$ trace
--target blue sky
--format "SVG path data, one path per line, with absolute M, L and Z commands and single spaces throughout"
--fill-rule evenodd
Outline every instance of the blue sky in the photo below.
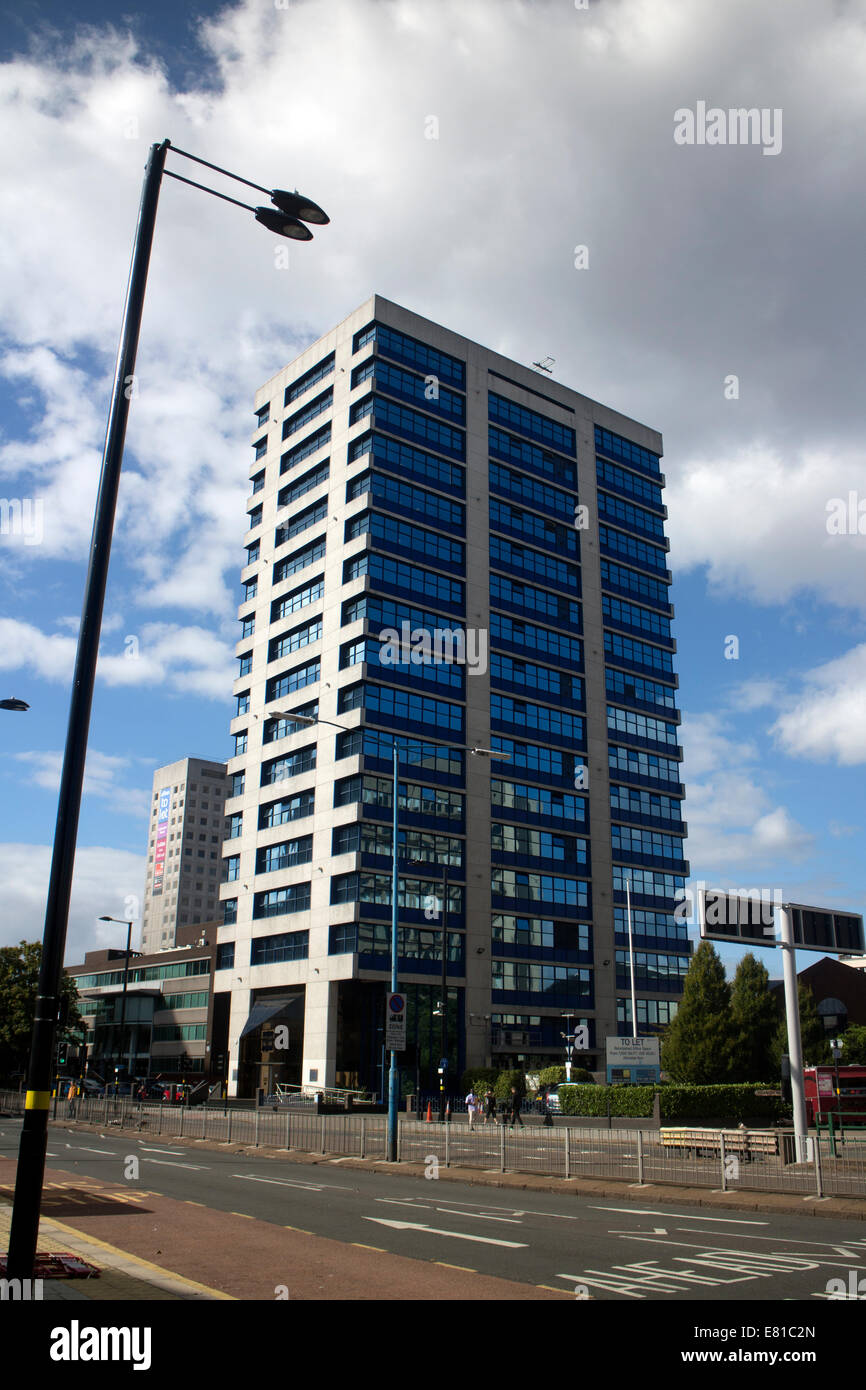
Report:
M 866 758 L 866 535 L 827 531 L 832 498 L 866 498 L 862 421 L 862 280 L 866 3 L 799 0 L 756 10 L 751 0 L 606 0 L 581 11 L 564 0 L 301 0 L 285 7 L 259 0 L 214 9 L 180 3 L 56 5 L 0 3 L 0 107 L 16 137 L 1 149 L 5 237 L 0 264 L 0 496 L 35 507 L 29 536 L 9 522 L 0 538 L 0 685 L 32 708 L 2 717 L 4 943 L 40 937 L 74 646 L 123 292 L 147 146 L 162 138 L 269 186 L 297 187 L 327 208 L 333 223 L 277 266 L 274 240 L 246 214 L 167 180 L 163 188 L 130 422 L 93 715 L 67 960 L 109 940 L 96 916 L 122 916 L 143 890 L 146 809 L 154 766 L 188 755 L 226 758 L 255 388 L 375 290 L 522 362 L 553 355 L 555 378 L 663 431 L 693 877 L 718 886 L 781 888 L 787 898 L 863 911 L 864 762 Z M 673 113 L 697 104 L 782 111 L 782 150 L 769 156 L 757 145 L 677 146 Z M 588 247 L 588 267 L 575 268 L 576 245 Z

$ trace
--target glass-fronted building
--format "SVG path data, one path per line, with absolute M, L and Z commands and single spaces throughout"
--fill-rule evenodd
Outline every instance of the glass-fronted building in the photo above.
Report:
M 589 1027 L 589 1069 L 603 1071 L 605 1037 L 632 1032 L 626 900 L 630 888 L 639 1033 L 655 1033 L 675 1011 L 690 953 L 685 926 L 673 913 L 686 876 L 677 701 L 659 436 L 655 431 L 376 295 L 274 377 L 257 393 L 232 732 L 215 990 L 228 1019 L 229 1092 L 327 1084 L 383 1092 L 385 990 L 389 989 L 392 900 L 392 749 L 398 747 L 399 982 L 407 1001 L 406 1088 L 434 1088 L 440 1056 L 442 939 L 447 933 L 449 1071 L 477 1065 L 536 1067 L 563 1060 L 564 1016 Z

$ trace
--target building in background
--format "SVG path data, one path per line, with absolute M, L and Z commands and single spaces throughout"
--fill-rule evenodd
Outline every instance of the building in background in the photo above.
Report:
M 383 1020 L 390 959 L 392 743 L 399 745 L 399 979 L 408 1004 L 408 1047 L 401 1057 L 409 1087 L 433 1088 L 439 1061 L 443 876 L 447 866 L 449 1071 L 456 1078 L 467 1064 L 534 1067 L 563 1060 L 564 1014 L 589 1027 L 588 1066 L 603 1071 L 605 1037 L 632 1032 L 626 889 L 631 889 L 639 1033 L 654 1033 L 675 1013 L 690 955 L 686 927 L 673 913 L 686 879 L 677 702 L 659 437 L 655 431 L 376 295 L 269 381 L 257 395 L 232 736 L 216 995 L 228 1012 L 229 1091 L 247 1095 L 277 1082 L 383 1089 Z
M 178 1080 L 221 1079 L 217 1048 L 212 1048 L 213 1016 L 212 986 L 216 952 L 216 922 L 177 928 L 177 944 L 172 950 L 131 954 L 125 1008 L 122 1002 L 126 951 L 112 948 L 85 953 L 84 963 L 66 967 L 66 973 L 76 981 L 80 996 L 80 1008 L 87 1030 L 87 1058 L 90 1069 L 110 1084 L 117 1066 L 125 1067 L 133 1077 Z
M 219 882 L 226 788 L 226 764 L 187 757 L 155 771 L 149 828 L 146 880 L 143 907 L 141 949 L 147 953 L 175 946 L 179 927 L 212 921 L 219 915 Z

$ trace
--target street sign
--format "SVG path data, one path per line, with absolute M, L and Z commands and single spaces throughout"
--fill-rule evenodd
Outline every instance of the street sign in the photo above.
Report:
M 699 893 L 699 921 L 701 938 L 773 948 L 777 945 L 774 908 L 783 907 L 790 913 L 794 948 L 836 954 L 866 954 L 863 917 L 853 913 L 778 901 L 778 892 L 771 901 L 766 891 L 755 890 L 740 894 L 702 888 Z
M 862 915 L 830 909 L 811 907 L 793 903 L 788 905 L 792 918 L 794 944 L 799 949 L 807 949 L 840 954 L 866 954 L 866 945 L 864 941 L 864 925 Z
M 386 1001 L 385 1049 L 391 1051 L 403 1051 L 406 1047 L 406 997 L 399 993 L 388 993 Z
M 766 899 L 760 890 L 743 896 L 710 889 L 699 891 L 699 921 L 701 937 L 706 939 L 754 944 L 769 947 L 775 947 L 774 903 Z

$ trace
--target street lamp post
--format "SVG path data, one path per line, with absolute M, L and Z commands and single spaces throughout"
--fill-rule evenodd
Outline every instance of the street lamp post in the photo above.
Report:
M 111 544 L 128 415 L 157 208 L 163 173 L 253 212 L 258 221 L 277 234 L 304 241 L 313 236 L 303 222 L 326 223 L 329 219 L 322 209 L 296 193 L 268 189 L 273 208 L 254 208 L 164 168 L 171 141 L 151 145 L 145 170 L 105 440 L 73 679 L 46 909 L 42 955 L 31 1044 L 26 1095 L 9 1242 L 8 1276 L 31 1279 L 36 1251 L 46 1153 L 52 1058 L 89 728 Z M 255 188 L 261 187 L 176 148 L 173 152 Z
M 121 1063 L 124 1056 L 122 1052 L 125 1026 L 127 994 L 131 940 L 131 934 L 133 922 L 122 919 L 116 919 L 110 916 L 101 916 L 98 920 L 127 926 L 127 937 L 123 978 L 120 1031 L 120 1040 L 118 1054 L 118 1059 Z M 117 1075 L 119 1067 L 115 1066 L 115 1101 L 117 1096 L 118 1079 Z M 132 1070 L 127 1064 L 127 1071 Z

